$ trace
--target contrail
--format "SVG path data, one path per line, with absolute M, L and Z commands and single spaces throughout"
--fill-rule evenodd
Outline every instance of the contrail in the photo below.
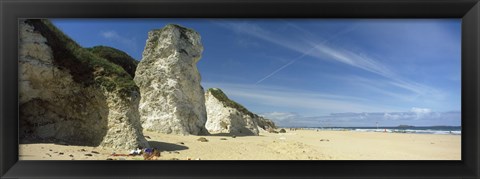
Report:
M 347 29 L 340 31 L 333 35 L 329 38 L 322 41 L 318 44 L 309 49 L 309 50 L 298 57 L 274 71 L 270 74 L 259 80 L 255 83 L 255 85 L 260 83 L 272 76 L 276 74 L 278 72 L 294 63 L 304 57 L 308 55 L 313 50 L 317 48 L 318 48 L 319 45 L 320 44 L 325 44 L 325 43 L 334 39 L 341 35 L 349 32 L 355 29 L 356 27 L 356 25 L 353 26 Z M 313 35 L 309 32 L 293 24 L 290 23 L 288 24 L 299 30 L 312 36 Z
M 313 47 L 306 52 L 301 55 L 298 57 L 274 71 L 272 73 L 257 81 L 255 84 L 258 84 L 272 76 L 278 72 L 292 64 L 309 54 L 312 50 L 316 48 L 318 46 L 315 46 Z

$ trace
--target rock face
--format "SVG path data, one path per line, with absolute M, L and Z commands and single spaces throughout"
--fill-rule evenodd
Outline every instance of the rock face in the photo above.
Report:
M 138 106 L 140 98 L 138 89 L 134 84 L 132 78 L 118 66 L 100 57 L 96 56 L 79 46 L 56 28 L 48 20 L 26 20 L 20 22 L 19 31 L 19 69 L 20 137 L 21 141 L 34 140 L 59 142 L 78 145 L 102 146 L 123 149 L 130 149 L 138 146 L 149 147 L 143 135 L 139 119 Z
M 257 115 L 254 116 L 257 116 L 253 119 L 255 119 L 258 126 L 261 130 L 264 129 L 262 130 L 268 131 L 270 129 L 275 129 L 277 128 L 275 124 L 272 120 L 268 119 L 265 118 Z
M 205 93 L 207 112 L 207 118 L 206 127 L 209 132 L 214 133 L 224 133 L 234 135 L 259 135 L 259 123 L 263 126 L 260 128 L 267 128 L 275 125 L 270 121 L 252 113 L 245 108 L 241 105 L 229 99 L 223 92 L 223 91 L 217 88 L 211 88 Z
M 197 69 L 196 64 L 200 59 L 203 48 L 200 41 L 200 37 L 198 33 L 192 30 L 176 25 L 170 24 L 161 29 L 150 31 L 148 37 L 141 62 L 138 65 L 134 79 L 139 88 L 142 97 L 139 109 L 141 117 L 142 125 L 146 130 L 155 131 L 170 134 L 170 133 L 187 135 L 192 134 L 196 135 L 201 134 L 206 134 L 207 132 L 204 126 L 206 121 L 206 114 L 204 92 L 200 84 L 201 77 Z

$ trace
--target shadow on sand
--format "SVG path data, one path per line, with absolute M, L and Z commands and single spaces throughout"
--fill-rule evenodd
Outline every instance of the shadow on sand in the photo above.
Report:
M 244 134 L 246 133 L 242 134 L 238 134 L 224 133 L 213 133 L 215 134 L 201 135 L 204 136 L 215 136 L 230 137 L 234 136 L 238 137 L 253 136 L 257 136 L 252 133 Z
M 188 149 L 188 147 L 181 145 L 174 144 L 170 143 L 155 141 L 148 141 L 148 142 L 150 146 L 151 147 L 160 149 L 160 151 L 173 151 L 184 150 Z

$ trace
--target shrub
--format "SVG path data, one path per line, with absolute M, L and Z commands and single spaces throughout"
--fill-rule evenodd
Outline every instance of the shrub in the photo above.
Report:
M 87 48 L 88 51 L 113 63 L 120 66 L 133 78 L 135 74 L 136 69 L 139 62 L 137 61 L 126 53 L 117 49 L 111 47 L 103 46 L 96 46 L 91 48 Z

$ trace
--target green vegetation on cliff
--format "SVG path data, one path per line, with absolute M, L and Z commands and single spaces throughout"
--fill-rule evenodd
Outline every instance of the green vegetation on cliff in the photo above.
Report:
M 253 118 L 257 116 L 240 104 L 236 102 L 231 100 L 225 95 L 221 89 L 215 88 L 211 88 L 206 91 L 209 92 L 214 96 L 214 97 L 220 101 L 226 106 L 236 109 L 241 112 L 248 115 Z
M 87 48 L 89 51 L 98 56 L 106 59 L 111 62 L 120 66 L 128 73 L 129 73 L 132 78 L 135 76 L 135 73 L 138 63 L 140 63 L 126 53 L 120 50 L 111 47 L 103 46 L 96 46 L 91 48 Z
M 25 22 L 31 25 L 40 33 L 47 39 L 47 43 L 52 49 L 55 64 L 62 68 L 68 69 L 75 82 L 80 83 L 86 86 L 97 85 L 102 87 L 111 92 L 116 91 L 120 92 L 123 95 L 129 96 L 131 92 L 138 89 L 133 80 L 132 76 L 123 69 L 122 66 L 117 65 L 102 57 L 93 53 L 79 45 L 51 23 L 49 20 L 43 19 L 30 19 Z M 121 53 L 115 52 L 114 58 L 115 56 Z

